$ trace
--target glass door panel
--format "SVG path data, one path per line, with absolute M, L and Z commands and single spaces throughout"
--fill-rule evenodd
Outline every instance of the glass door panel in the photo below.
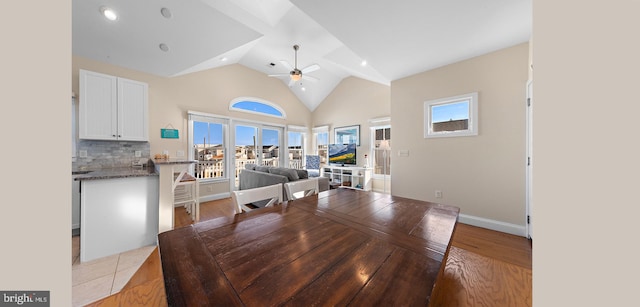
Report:
M 234 166 L 235 182 L 234 186 L 236 190 L 239 188 L 239 174 L 242 169 L 244 169 L 246 164 L 260 164 L 260 156 L 256 148 L 260 148 L 258 143 L 257 145 L 259 128 L 254 126 L 242 125 L 235 125 L 235 138 L 234 142 L 235 146 Z

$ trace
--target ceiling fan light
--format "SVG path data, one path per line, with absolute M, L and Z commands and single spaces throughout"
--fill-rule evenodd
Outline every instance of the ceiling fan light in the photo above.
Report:
M 117 19 L 117 15 L 114 10 L 111 9 L 107 7 L 104 6 L 100 8 L 100 12 L 102 13 L 104 17 L 112 21 L 116 20 Z
M 299 81 L 300 80 L 302 76 L 299 74 L 291 74 L 291 79 L 295 81 Z

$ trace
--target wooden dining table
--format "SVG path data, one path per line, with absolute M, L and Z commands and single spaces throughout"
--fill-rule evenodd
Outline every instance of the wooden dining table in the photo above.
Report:
M 340 188 L 321 192 L 316 195 L 244 213 L 211 219 L 159 234 L 159 247 L 168 306 L 428 306 L 432 296 L 438 289 L 460 210 L 456 207 L 379 193 Z

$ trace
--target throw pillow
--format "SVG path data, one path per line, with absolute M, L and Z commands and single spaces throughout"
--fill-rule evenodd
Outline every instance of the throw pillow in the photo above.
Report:
M 266 172 L 268 173 L 271 167 L 267 166 L 256 166 L 255 169 L 255 171 Z
M 255 170 L 256 166 L 256 164 L 251 163 L 249 164 L 245 164 L 245 169 L 254 170 Z
M 279 175 L 287 177 L 289 181 L 294 181 L 299 180 L 298 172 L 294 169 L 283 168 L 279 168 L 273 167 L 275 168 L 270 168 L 269 171 L 270 173 Z
M 308 173 L 308 171 L 306 170 L 296 170 L 298 174 L 299 179 L 305 179 L 309 178 Z

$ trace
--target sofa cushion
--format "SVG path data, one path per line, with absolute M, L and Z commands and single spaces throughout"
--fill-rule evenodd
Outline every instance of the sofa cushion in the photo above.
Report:
M 292 181 L 299 180 L 298 172 L 294 169 L 275 167 L 269 169 L 269 173 L 274 174 L 285 176 L 287 177 L 289 181 Z
M 269 173 L 269 169 L 272 167 L 268 166 L 262 166 L 256 165 L 254 170 L 258 171 L 263 172 Z
M 309 175 L 307 170 L 296 170 L 298 174 L 299 179 L 305 179 L 309 178 Z
M 245 164 L 245 169 L 254 170 L 255 170 L 256 166 L 256 164 L 250 163 L 249 164 Z

